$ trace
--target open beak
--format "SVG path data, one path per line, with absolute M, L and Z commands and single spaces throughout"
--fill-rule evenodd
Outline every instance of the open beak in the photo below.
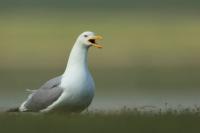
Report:
M 94 36 L 88 40 L 91 44 L 93 46 L 97 48 L 103 48 L 103 47 L 95 41 L 100 40 L 104 39 L 103 38 L 103 37 L 99 35 L 96 35 Z

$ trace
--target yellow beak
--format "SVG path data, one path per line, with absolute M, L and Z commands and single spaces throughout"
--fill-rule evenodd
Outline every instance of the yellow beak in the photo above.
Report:
M 104 38 L 102 36 L 98 35 L 95 36 L 90 39 L 98 40 L 102 40 Z M 97 48 L 103 48 L 103 45 L 102 47 L 99 43 L 98 45 L 95 41 L 95 43 L 92 43 L 91 45 Z

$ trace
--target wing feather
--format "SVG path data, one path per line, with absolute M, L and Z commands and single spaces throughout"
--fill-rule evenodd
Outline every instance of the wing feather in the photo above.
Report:
M 61 76 L 54 78 L 48 81 L 37 90 L 33 91 L 33 93 L 29 95 L 28 99 L 22 104 L 20 108 L 21 108 L 22 111 L 31 111 L 36 112 L 46 108 L 54 102 L 59 98 L 63 91 L 64 90 L 60 87 L 59 86 L 61 82 Z

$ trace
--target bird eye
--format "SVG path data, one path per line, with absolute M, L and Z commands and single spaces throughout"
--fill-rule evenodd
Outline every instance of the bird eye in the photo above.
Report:
M 84 37 L 88 37 L 88 35 L 84 35 Z

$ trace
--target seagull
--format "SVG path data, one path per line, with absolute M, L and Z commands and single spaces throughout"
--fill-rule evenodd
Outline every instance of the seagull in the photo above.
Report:
M 96 35 L 94 32 L 86 31 L 79 35 L 71 51 L 68 61 L 66 69 L 62 75 L 49 80 L 38 89 L 36 90 L 29 90 L 31 93 L 25 101 L 18 108 L 18 112 L 48 112 L 53 111 L 76 112 L 80 112 L 87 108 L 91 103 L 94 96 L 95 83 L 89 71 L 88 67 L 87 58 L 87 54 L 90 47 L 93 46 L 97 48 L 102 48 L 102 46 L 95 41 L 103 39 L 100 35 Z

